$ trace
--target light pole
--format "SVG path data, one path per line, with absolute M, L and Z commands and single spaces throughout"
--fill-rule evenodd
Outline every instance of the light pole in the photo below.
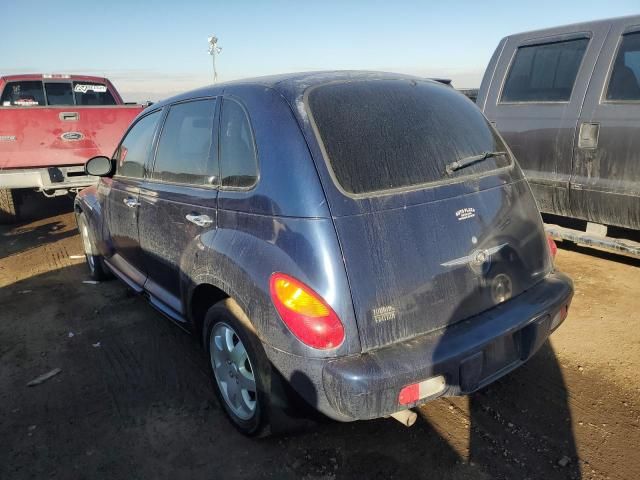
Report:
M 218 39 L 214 34 L 208 37 L 209 48 L 208 52 L 212 57 L 213 67 L 214 79 L 214 83 L 216 83 L 217 79 L 216 59 L 216 55 L 221 54 L 222 48 L 218 46 Z

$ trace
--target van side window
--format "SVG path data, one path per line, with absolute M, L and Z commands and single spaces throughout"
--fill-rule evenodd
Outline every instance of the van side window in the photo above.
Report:
M 223 102 L 220 126 L 220 170 L 222 178 L 222 186 L 231 187 L 250 187 L 256 183 L 258 174 L 257 165 L 257 158 L 252 130 L 247 116 L 243 108 L 236 102 L 227 98 Z
M 140 178 L 144 177 L 145 169 L 145 164 L 149 157 L 152 147 L 155 130 L 158 123 L 161 117 L 161 111 L 159 110 L 140 119 L 129 131 L 116 151 L 114 158 L 116 162 L 116 175 L 135 178 Z
M 589 41 L 585 38 L 573 40 L 519 47 L 517 51 L 506 80 L 500 102 L 562 102 L 569 101 L 578 71 Z
M 42 81 L 19 81 L 17 82 L 11 82 L 7 83 L 0 99 L 0 106 L 19 106 L 23 107 L 36 106 L 45 106 L 45 100 Z
M 196 185 L 210 185 L 216 173 L 216 169 L 211 160 L 211 148 L 213 136 L 213 124 L 216 101 L 212 99 L 207 99 L 178 104 L 171 106 L 162 131 L 158 146 L 154 170 L 152 178 L 167 182 L 186 183 Z
M 74 105 L 74 98 L 70 82 L 46 82 L 45 87 L 48 105 L 54 106 L 57 105 Z
M 624 35 L 616 58 L 613 67 L 608 87 L 606 98 L 608 100 L 619 100 L 623 101 L 636 100 L 640 100 L 640 32 Z

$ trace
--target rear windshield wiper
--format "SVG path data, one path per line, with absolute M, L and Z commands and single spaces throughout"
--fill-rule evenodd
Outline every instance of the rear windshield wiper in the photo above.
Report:
M 462 169 L 468 166 L 485 160 L 489 158 L 506 155 L 506 152 L 502 151 L 496 151 L 494 152 L 484 152 L 480 154 L 467 157 L 457 160 L 446 165 L 445 170 L 447 174 L 451 175 L 455 171 Z

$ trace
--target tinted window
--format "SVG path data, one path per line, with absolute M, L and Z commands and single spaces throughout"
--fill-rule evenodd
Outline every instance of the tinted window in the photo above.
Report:
M 607 100 L 640 100 L 640 32 L 624 35 L 614 64 L 607 92 Z
M 5 87 L 0 102 L 1 106 L 44 106 L 45 102 L 43 89 L 43 85 L 41 81 L 22 81 L 18 82 L 9 82 Z
M 71 83 L 45 83 L 45 87 L 48 105 L 74 105 L 74 98 Z
M 161 111 L 157 111 L 144 117 L 137 122 L 128 133 L 118 148 L 114 157 L 116 161 L 116 174 L 124 176 L 138 178 L 143 178 L 145 170 L 145 163 L 149 157 L 151 151 L 154 132 L 157 124 L 161 116 Z
M 518 48 L 503 90 L 501 101 L 506 102 L 534 102 L 569 101 L 576 76 L 589 41 L 587 38 L 574 40 L 522 47 Z
M 346 192 L 358 194 L 406 187 L 483 172 L 510 164 L 509 159 L 502 155 L 475 163 L 450 175 L 445 173 L 448 163 L 485 152 L 504 151 L 504 146 L 477 107 L 461 94 L 449 87 L 431 82 L 407 80 L 378 80 L 333 83 L 314 88 L 308 95 L 308 104 L 330 164 L 337 181 Z
M 250 187 L 257 181 L 257 160 L 253 136 L 249 120 L 243 108 L 235 101 L 225 99 L 223 103 L 220 127 L 220 170 L 222 178 L 222 185 L 232 187 Z
M 211 178 L 214 174 L 214 167 L 210 158 L 213 133 L 213 121 L 215 109 L 215 100 L 211 99 L 178 104 L 171 107 L 163 128 L 158 147 L 153 177 L 164 181 L 200 185 L 211 184 Z
M 77 105 L 115 105 L 116 103 L 113 97 L 105 84 L 89 82 L 73 82 L 74 87 L 73 89 Z

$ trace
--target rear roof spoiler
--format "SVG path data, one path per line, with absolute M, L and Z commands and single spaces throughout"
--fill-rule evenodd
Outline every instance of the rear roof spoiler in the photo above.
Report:
M 431 78 L 429 79 L 446 85 L 451 85 L 452 81 L 451 79 L 437 78 Z

